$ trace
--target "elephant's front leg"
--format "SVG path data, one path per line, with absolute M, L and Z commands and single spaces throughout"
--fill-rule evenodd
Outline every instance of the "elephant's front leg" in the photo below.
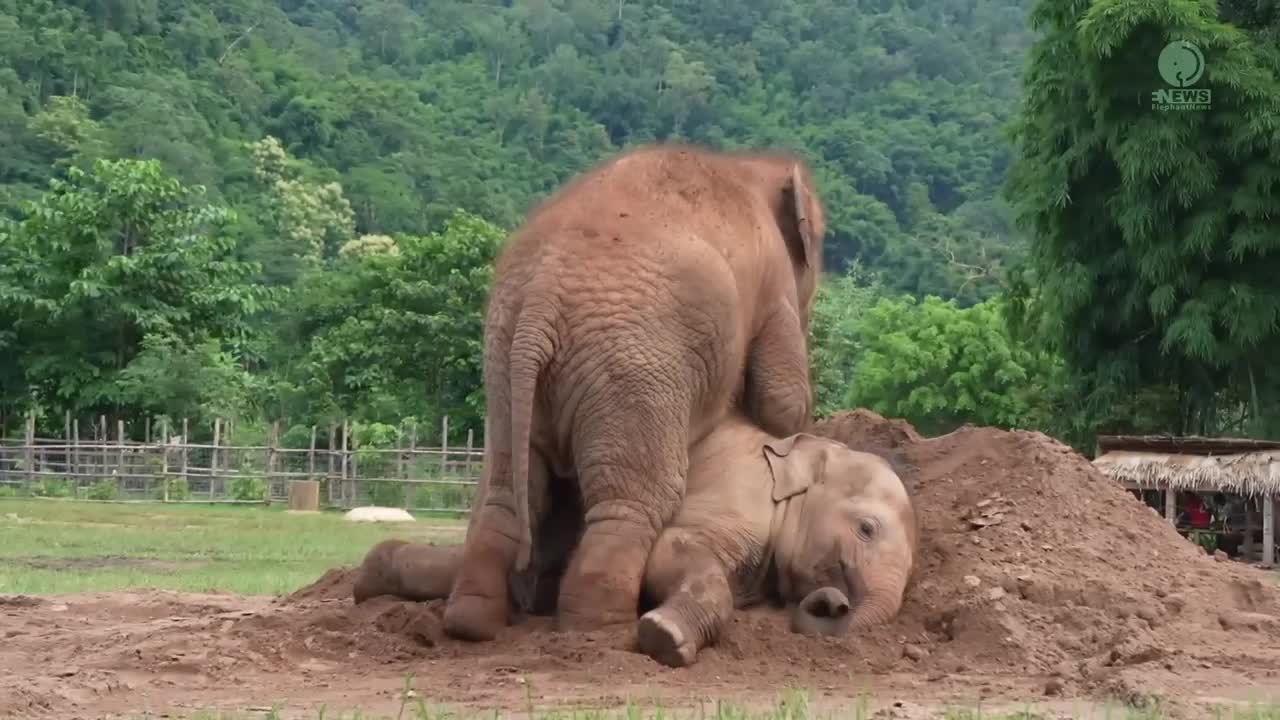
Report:
M 679 528 L 671 528 L 663 533 L 649 558 L 645 579 L 645 589 L 661 604 L 641 617 L 638 629 L 638 638 L 641 651 L 671 668 L 687 666 L 694 662 L 700 649 L 714 642 L 731 617 L 735 607 L 733 595 L 723 564 L 707 549 L 700 539 Z
M 661 529 L 674 515 L 682 499 L 688 460 L 686 440 L 687 422 L 681 423 L 678 418 L 662 418 L 668 422 L 649 422 L 643 410 L 630 410 L 623 405 L 588 447 L 582 448 L 577 464 L 585 510 L 585 529 L 562 578 L 557 606 L 557 626 L 563 630 L 588 631 L 635 621 L 646 562 Z
M 745 408 L 750 417 L 768 433 L 782 438 L 803 431 L 810 421 L 813 405 L 806 335 L 795 309 L 786 305 L 780 305 L 769 316 L 761 331 L 752 341 L 747 362 L 745 392 Z

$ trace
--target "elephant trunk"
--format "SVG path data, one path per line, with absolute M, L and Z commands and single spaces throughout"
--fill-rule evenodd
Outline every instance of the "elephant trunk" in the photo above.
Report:
M 851 615 L 848 627 L 855 630 L 887 623 L 897 614 L 902 604 L 907 578 L 907 574 L 893 570 L 886 570 L 878 577 L 876 582 L 863 594 L 855 610 Z
M 885 623 L 897 613 L 902 603 L 902 583 L 890 582 L 872 589 L 861 597 L 855 608 L 851 604 L 843 591 L 834 587 L 823 587 L 809 593 L 796 607 L 791 620 L 791 632 L 808 635 L 842 636 L 852 629 L 860 629 Z
M 808 594 L 796 607 L 792 615 L 791 630 L 799 634 L 812 635 L 841 636 L 847 632 L 851 617 L 849 600 L 843 592 L 833 587 L 822 587 Z

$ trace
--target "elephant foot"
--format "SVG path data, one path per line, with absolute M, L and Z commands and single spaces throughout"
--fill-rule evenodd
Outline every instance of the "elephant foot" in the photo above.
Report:
M 576 552 L 562 578 L 557 606 L 559 627 L 581 631 L 594 631 L 617 625 L 635 626 L 644 569 L 653 540 L 645 535 L 645 529 L 634 524 L 605 521 L 589 525 Z
M 697 651 L 696 645 L 690 633 L 686 632 L 678 621 L 664 614 L 664 608 L 658 608 L 647 613 L 640 618 L 638 629 L 638 643 L 642 652 L 659 662 L 670 667 L 687 667 L 695 662 Z
M 499 632 L 508 624 L 510 609 L 506 603 L 496 602 L 492 598 L 475 595 L 452 596 L 446 607 L 443 617 L 443 628 L 446 634 L 457 639 L 472 642 L 485 642 L 494 640 Z
M 513 563 L 515 551 L 514 533 L 502 532 L 488 528 L 505 529 L 501 523 L 510 523 L 514 517 L 512 513 L 487 506 L 482 510 L 470 541 L 465 544 L 460 558 L 454 558 L 458 573 L 448 599 L 443 619 L 444 633 L 457 639 L 476 642 L 491 641 L 508 624 L 512 614 L 508 573 Z
M 577 610 L 560 608 L 556 615 L 554 623 L 556 631 L 584 633 L 624 628 L 633 624 L 636 620 L 634 611 L 630 612 L 614 612 L 602 611 L 584 612 Z

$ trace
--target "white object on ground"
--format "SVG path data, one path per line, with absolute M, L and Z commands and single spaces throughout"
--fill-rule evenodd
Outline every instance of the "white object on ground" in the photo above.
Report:
M 398 508 L 371 506 L 353 508 L 345 514 L 347 520 L 358 522 L 414 522 L 415 518 L 405 510 Z

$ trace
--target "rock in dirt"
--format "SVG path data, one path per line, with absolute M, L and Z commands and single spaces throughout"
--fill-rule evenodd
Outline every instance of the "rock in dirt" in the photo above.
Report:
M 1280 617 L 1260 613 L 1241 611 L 1230 611 L 1222 613 L 1219 617 L 1219 622 L 1225 630 L 1234 630 L 1259 631 L 1280 627 Z
M 353 508 L 345 514 L 345 518 L 350 521 L 359 522 L 415 522 L 415 518 L 408 512 L 400 508 L 370 506 Z
M 925 648 L 916 645 L 908 644 L 904 646 L 903 652 L 904 656 L 914 661 L 919 661 L 929 656 L 929 651 Z

